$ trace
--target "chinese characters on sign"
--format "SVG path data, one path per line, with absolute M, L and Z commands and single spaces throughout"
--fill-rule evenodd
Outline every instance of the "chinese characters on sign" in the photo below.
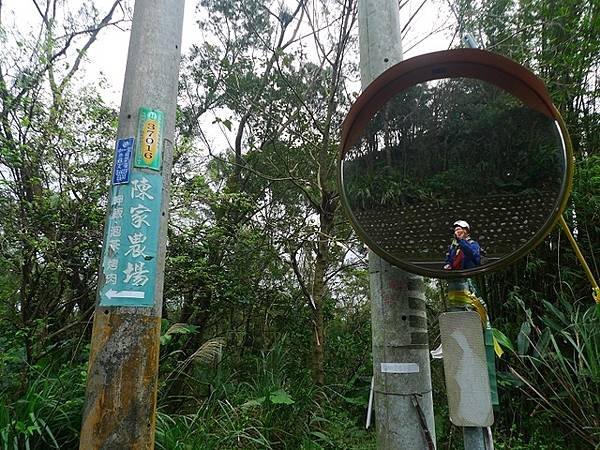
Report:
M 116 185 L 112 187 L 110 211 L 106 230 L 103 263 L 104 283 L 101 289 L 100 306 L 153 306 L 160 215 L 162 186 L 162 175 L 133 170 L 129 184 Z
M 134 144 L 134 138 L 131 137 L 126 139 L 120 139 L 117 141 L 116 148 L 113 172 L 113 179 L 112 181 L 113 185 L 126 184 L 129 182 L 131 160 Z
M 160 174 L 164 115 L 161 111 L 143 107 L 139 111 L 138 129 L 137 141 L 132 137 L 118 140 L 116 146 L 109 210 L 104 239 L 102 267 L 103 279 L 100 280 L 100 306 L 153 306 L 160 220 L 163 180 Z M 131 166 L 132 155 L 134 164 L 133 170 Z M 151 172 L 143 169 L 150 169 L 159 173 Z

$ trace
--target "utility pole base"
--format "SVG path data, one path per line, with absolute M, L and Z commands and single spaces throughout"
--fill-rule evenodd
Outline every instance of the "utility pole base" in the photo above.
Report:
M 160 329 L 161 325 L 160 317 L 143 316 L 136 314 L 123 314 L 108 310 L 104 314 L 99 308 L 95 316 L 88 374 L 88 393 L 94 397 L 88 397 L 84 411 L 80 445 L 80 450 L 111 449 L 154 449 L 154 434 Z M 140 422 L 140 417 L 148 419 Z
M 420 421 L 416 407 L 412 404 L 412 396 L 408 395 L 404 396 L 388 396 L 380 395 L 376 404 L 375 409 L 377 421 L 377 448 L 380 450 L 421 450 L 428 449 L 428 443 L 423 430 L 416 426 Z M 421 408 L 425 411 L 433 410 L 433 406 L 430 395 L 419 397 L 418 401 Z M 434 430 L 427 430 L 430 434 L 430 439 L 435 439 L 435 435 Z

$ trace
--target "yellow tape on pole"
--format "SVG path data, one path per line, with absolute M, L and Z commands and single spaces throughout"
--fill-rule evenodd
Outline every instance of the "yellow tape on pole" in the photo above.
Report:
M 483 305 L 475 295 L 470 292 L 466 290 L 462 290 L 458 291 L 449 291 L 448 294 L 449 306 L 462 306 L 469 305 L 473 307 L 479 315 L 484 326 L 484 328 L 487 324 L 487 313 Z
M 453 290 L 448 292 L 448 302 L 449 306 L 471 306 L 479 315 L 484 328 L 488 326 L 488 321 L 487 312 L 484 306 L 478 297 L 468 290 Z M 499 357 L 504 353 L 496 338 L 493 336 L 493 344 L 496 355 Z

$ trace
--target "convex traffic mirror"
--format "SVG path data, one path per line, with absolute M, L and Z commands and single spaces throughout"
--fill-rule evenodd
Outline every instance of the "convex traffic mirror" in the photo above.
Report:
M 410 272 L 444 278 L 469 276 L 497 269 L 513 261 L 542 241 L 556 223 L 566 204 L 572 177 L 572 159 L 571 146 L 563 120 L 552 103 L 543 82 L 522 66 L 502 56 L 476 49 L 462 49 L 427 54 L 407 60 L 389 69 L 373 82 L 354 103 L 344 123 L 339 165 L 342 200 L 354 228 L 367 245 L 384 259 Z M 448 252 L 459 248 L 453 225 L 459 220 L 468 222 L 471 239 L 478 243 L 482 254 L 477 263 L 463 266 L 448 264 Z

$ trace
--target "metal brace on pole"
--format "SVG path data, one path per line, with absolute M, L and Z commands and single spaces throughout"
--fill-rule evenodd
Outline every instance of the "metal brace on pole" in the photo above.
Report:
M 423 435 L 427 443 L 428 450 L 435 450 L 435 445 L 432 438 L 431 433 L 428 428 L 428 427 L 424 413 L 417 399 L 417 395 L 413 394 L 412 397 L 412 403 L 416 410 L 418 415 Z

